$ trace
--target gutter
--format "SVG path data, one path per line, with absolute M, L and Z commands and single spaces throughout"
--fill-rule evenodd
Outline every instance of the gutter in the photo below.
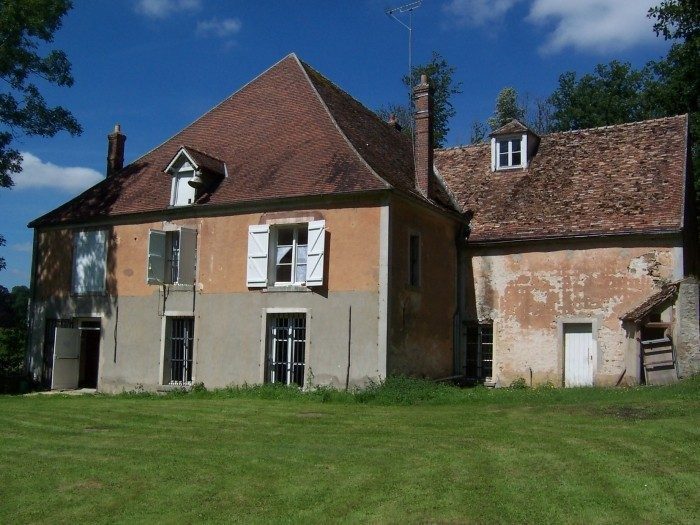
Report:
M 658 235 L 662 236 L 669 235 L 677 235 L 682 233 L 682 229 L 666 229 L 639 231 L 625 231 L 610 233 L 601 233 L 568 235 L 542 236 L 518 237 L 490 240 L 467 241 L 467 247 L 488 247 L 498 245 L 503 245 L 518 244 L 526 242 L 539 241 L 549 241 L 579 239 L 588 239 L 609 238 L 633 236 L 646 237 L 650 235 Z

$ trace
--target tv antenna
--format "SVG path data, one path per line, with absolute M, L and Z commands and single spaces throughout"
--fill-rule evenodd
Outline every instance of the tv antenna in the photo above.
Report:
M 411 3 L 397 7 L 388 9 L 384 12 L 401 25 L 408 30 L 408 77 L 411 78 L 412 70 L 412 15 L 413 11 L 421 6 L 423 0 L 418 0 Z M 397 15 L 400 15 L 408 13 L 408 24 L 402 21 Z

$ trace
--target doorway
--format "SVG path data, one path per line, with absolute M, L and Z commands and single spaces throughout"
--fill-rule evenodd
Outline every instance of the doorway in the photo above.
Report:
M 565 323 L 563 327 L 564 337 L 564 356 L 565 368 L 564 372 L 565 386 L 568 387 L 593 386 L 594 367 L 596 358 L 596 351 L 595 342 L 593 338 L 592 327 L 592 323 Z
M 81 388 L 97 388 L 99 368 L 99 362 L 101 331 L 100 321 L 90 320 L 79 322 L 80 338 L 80 354 L 79 377 L 78 386 Z
M 99 319 L 90 318 L 81 320 L 73 320 L 70 326 L 61 325 L 54 323 L 48 327 L 53 329 L 53 361 L 51 369 L 50 385 L 53 390 L 73 390 L 79 388 L 96 388 L 98 383 L 101 330 L 101 323 Z

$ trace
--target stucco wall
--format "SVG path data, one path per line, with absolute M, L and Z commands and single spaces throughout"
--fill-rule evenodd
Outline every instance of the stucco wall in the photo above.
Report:
M 647 238 L 642 241 L 623 237 L 612 239 L 559 241 L 547 243 L 529 243 L 496 248 L 472 247 L 468 249 L 464 270 L 467 283 L 474 283 L 467 290 L 465 319 L 494 322 L 494 379 L 506 386 L 519 377 L 529 380 L 532 372 L 533 384 L 549 381 L 559 386 L 563 381 L 563 357 L 561 327 L 562 322 L 588 320 L 593 324 L 598 350 L 593 382 L 598 385 L 615 384 L 626 370 L 622 383 L 636 382 L 638 375 L 636 346 L 623 329 L 619 318 L 653 294 L 660 284 L 682 277 L 682 254 L 680 238 Z
M 396 198 L 392 200 L 390 216 L 390 268 L 388 373 L 423 376 L 435 378 L 452 376 L 454 367 L 453 338 L 456 304 L 456 239 L 460 224 L 455 220 L 404 200 Z M 412 234 L 420 235 L 420 286 L 414 287 L 409 284 L 409 239 Z
M 386 362 L 385 347 L 378 344 L 379 322 L 379 286 L 380 206 L 356 204 L 352 206 L 220 217 L 185 219 L 169 222 L 116 225 L 110 228 L 108 255 L 108 294 L 88 297 L 70 296 L 72 245 L 72 234 L 66 230 L 50 230 L 37 233 L 39 248 L 36 284 L 36 301 L 32 318 L 32 344 L 29 361 L 33 375 L 39 377 L 45 319 L 101 316 L 103 325 L 98 388 L 105 391 L 118 391 L 137 387 L 157 388 L 161 377 L 162 339 L 164 315 L 193 315 L 195 319 L 195 381 L 214 387 L 245 383 L 257 383 L 263 381 L 265 309 L 303 309 L 307 314 L 307 378 L 312 374 L 314 383 L 344 386 L 349 377 L 350 384 L 362 384 L 383 374 Z M 271 222 L 286 217 L 326 219 L 326 237 L 324 286 L 310 291 L 274 292 L 246 287 L 248 225 Z M 165 295 L 161 287 L 146 284 L 146 272 L 149 229 L 167 229 L 178 226 L 187 226 L 198 230 L 197 287 L 168 286 Z

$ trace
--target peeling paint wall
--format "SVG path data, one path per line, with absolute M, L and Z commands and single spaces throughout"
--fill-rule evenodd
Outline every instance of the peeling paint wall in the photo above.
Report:
M 561 324 L 567 322 L 592 322 L 598 349 L 594 367 L 594 385 L 615 384 L 624 372 L 623 383 L 635 382 L 637 378 L 636 344 L 631 344 L 619 318 L 657 291 L 662 284 L 680 278 L 681 238 L 668 238 L 573 240 L 522 244 L 500 247 L 468 248 L 464 271 L 467 283 L 465 320 L 494 321 L 494 354 L 493 377 L 502 387 L 521 377 L 536 384 L 549 381 L 556 385 L 562 385 L 564 372 Z

